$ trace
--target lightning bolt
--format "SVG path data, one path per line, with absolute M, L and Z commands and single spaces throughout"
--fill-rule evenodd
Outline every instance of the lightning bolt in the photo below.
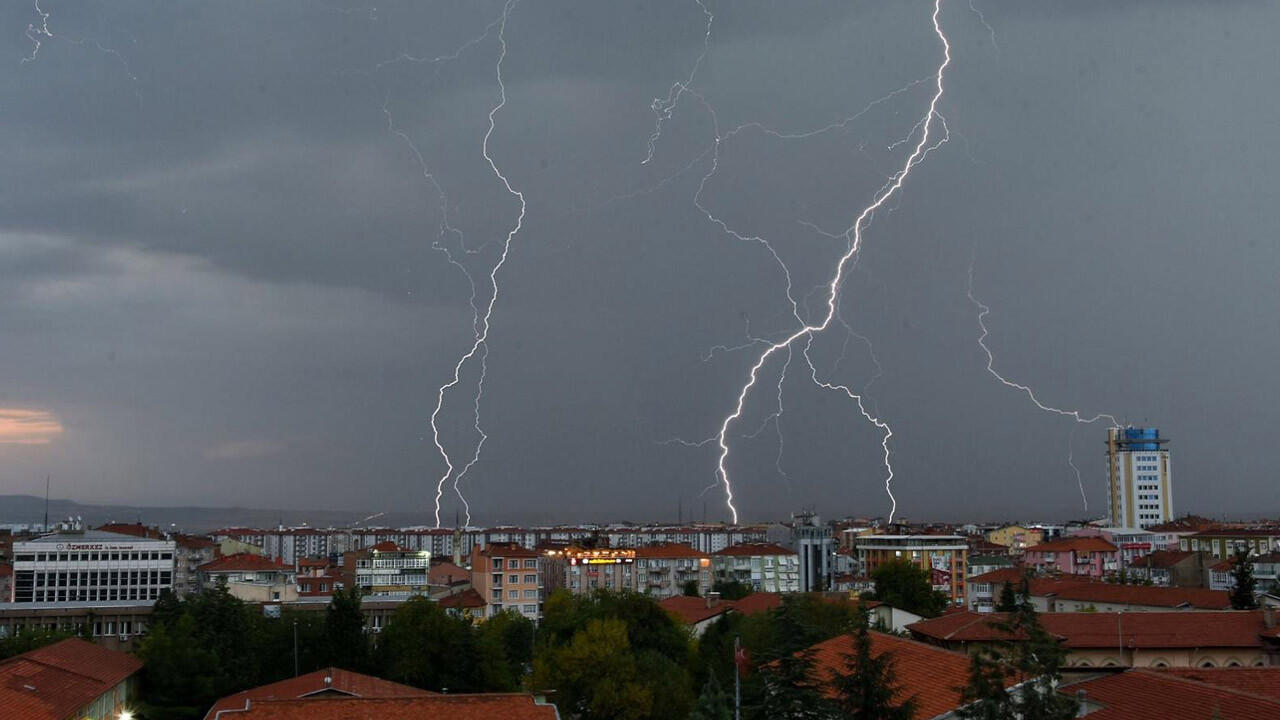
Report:
M 1074 422 L 1068 444 L 1069 451 L 1067 462 L 1075 474 L 1084 504 L 1084 508 L 1088 510 L 1088 502 L 1079 468 L 1074 464 L 1074 435 L 1077 424 L 1090 424 L 1103 419 L 1108 420 L 1114 428 L 1122 426 L 1113 415 L 1106 413 L 1099 413 L 1087 418 L 1079 410 L 1066 410 L 1044 404 L 1037 397 L 1032 389 L 1028 386 L 1009 380 L 994 369 L 994 354 L 986 342 L 989 332 L 985 320 L 991 309 L 977 299 L 973 291 L 974 263 L 972 258 L 968 270 L 968 298 L 979 311 L 977 317 L 980 332 L 977 342 L 987 356 L 986 370 L 1005 386 L 1022 392 L 1039 410 L 1071 418 Z
M 694 0 L 706 17 L 704 38 L 702 51 L 696 60 L 687 79 L 673 84 L 669 90 L 666 99 L 656 98 L 652 101 L 651 108 L 655 116 L 654 130 L 648 141 L 648 152 L 641 164 L 647 164 L 653 157 L 656 146 L 661 136 L 664 123 L 670 119 L 681 97 L 689 90 L 704 59 L 709 51 L 714 16 L 701 0 Z
M 140 105 L 142 100 L 138 77 L 131 70 L 128 62 L 121 53 L 114 49 L 103 45 L 100 41 L 89 37 L 73 38 L 52 32 L 49 26 L 51 14 L 42 9 L 39 0 L 34 0 L 34 10 L 40 17 L 39 24 L 29 23 L 24 34 L 32 44 L 31 54 L 21 59 L 20 65 L 35 62 L 43 45 L 42 38 L 46 40 L 60 40 L 69 44 L 83 46 L 92 46 L 102 53 L 115 57 L 133 84 L 134 93 Z
M 848 247 L 836 264 L 834 275 L 827 287 L 825 312 L 820 322 L 803 323 L 801 327 L 782 340 L 771 344 L 762 352 L 751 367 L 746 381 L 740 389 L 734 409 L 722 420 L 716 439 L 719 449 L 716 472 L 717 484 L 723 484 L 727 503 L 736 524 L 738 517 L 728 465 L 731 450 L 728 440 L 729 428 L 742 416 L 747 401 L 762 369 L 772 356 L 783 350 L 791 351 L 793 344 L 802 338 L 807 339 L 803 353 L 811 370 L 811 378 L 815 384 L 826 389 L 842 392 L 855 401 L 864 417 L 883 432 L 884 464 L 887 470 L 886 489 L 892 505 L 890 519 L 896 511 L 896 500 L 890 490 L 894 476 L 889 445 L 893 432 L 887 423 L 867 410 L 860 394 L 845 386 L 820 379 L 808 352 L 813 337 L 825 331 L 836 318 L 839 292 L 847 270 L 861 248 L 864 230 L 876 211 L 882 208 L 901 188 L 914 167 L 924 160 L 928 153 L 948 140 L 946 125 L 937 108 L 944 92 L 944 75 L 951 61 L 951 46 L 939 22 L 942 0 L 935 0 L 931 21 L 943 50 L 943 59 L 934 76 L 935 88 L 925 114 L 912 130 L 912 135 L 919 131 L 919 138 L 905 162 L 873 196 L 872 202 L 861 210 L 843 236 L 848 240 Z M 942 138 L 933 142 L 935 119 L 942 128 Z M 792 297 L 788 287 L 788 298 Z
M 493 311 L 499 296 L 498 275 L 508 258 L 513 240 L 522 228 L 527 206 L 523 193 L 513 187 L 490 154 L 490 141 L 496 126 L 496 116 L 506 106 L 507 98 L 502 73 L 502 65 L 507 53 L 505 32 L 510 12 L 520 0 L 506 0 L 499 23 L 498 37 L 500 52 L 494 68 L 500 95 L 499 102 L 488 113 L 489 126 L 482 143 L 482 154 L 497 178 L 501 181 L 506 190 L 519 201 L 520 209 L 514 225 L 505 237 L 499 257 L 488 275 L 491 293 L 479 321 L 479 326 L 470 349 L 459 358 L 454 368 L 452 379 L 440 386 L 437 392 L 437 403 L 430 419 L 433 441 L 447 467 L 436 485 L 434 517 L 437 528 L 441 526 L 441 501 L 446 483 L 452 479 L 454 489 L 462 499 L 467 513 L 467 523 L 470 524 L 470 509 L 458 485 L 467 472 L 479 461 L 481 450 L 488 437 L 480 424 L 480 404 L 487 372 L 488 339 Z M 440 438 L 438 421 L 447 391 L 459 385 L 463 367 L 479 355 L 480 372 L 474 403 L 474 427 L 480 435 L 473 457 L 455 475 L 456 465 Z

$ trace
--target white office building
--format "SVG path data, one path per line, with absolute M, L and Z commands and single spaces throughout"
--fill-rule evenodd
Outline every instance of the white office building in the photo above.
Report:
M 27 541 L 15 542 L 13 550 L 14 579 L 9 601 L 14 602 L 85 602 L 155 600 L 162 589 L 173 587 L 175 542 L 171 540 L 151 539 L 101 531 L 88 530 L 57 533 Z
M 1142 529 L 1170 521 L 1173 517 L 1171 474 L 1169 450 L 1163 445 L 1169 441 L 1161 437 L 1158 428 L 1110 428 L 1108 433 L 1107 450 L 1109 489 L 1110 522 L 1112 526 Z

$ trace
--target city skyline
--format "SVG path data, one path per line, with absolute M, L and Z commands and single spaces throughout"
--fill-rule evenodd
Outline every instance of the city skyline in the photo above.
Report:
M 450 485 L 486 438 L 461 487 L 477 519 L 511 513 L 646 520 L 708 505 L 710 519 L 729 519 L 713 441 L 762 349 L 823 318 L 825 285 L 848 241 L 839 236 L 903 168 L 936 99 L 938 144 L 870 219 L 838 295 L 831 328 L 768 362 L 729 433 L 735 501 L 747 521 L 802 508 L 887 516 L 881 430 L 848 398 L 813 382 L 848 386 L 889 426 L 897 511 L 910 518 L 1101 517 L 1108 512 L 1107 427 L 1159 427 L 1176 457 L 1174 513 L 1277 515 L 1265 433 L 1280 422 L 1268 361 L 1280 351 L 1277 208 L 1269 199 L 1280 157 L 1267 132 L 1280 102 L 1261 89 L 1280 56 L 1266 32 L 1280 8 L 1243 4 L 939 2 L 937 35 L 927 0 L 876 8 L 819 2 L 796 14 L 770 4 L 684 3 L 614 9 L 527 1 L 437 7 L 381 2 L 375 10 L 305 2 L 255 10 L 35 4 L 6 7 L 0 67 L 6 102 L 0 268 L 0 495 L 42 495 L 47 474 L 62 498 L 113 505 L 430 512 L 443 479 L 442 525 L 467 510 Z M 501 282 L 483 344 L 474 337 L 491 297 L 490 272 Z

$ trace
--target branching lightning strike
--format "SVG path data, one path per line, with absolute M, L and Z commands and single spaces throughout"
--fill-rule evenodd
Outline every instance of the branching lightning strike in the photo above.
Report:
M 471 347 L 457 362 L 451 379 L 438 388 L 437 403 L 430 420 L 434 443 L 447 467 L 437 483 L 434 512 L 436 527 L 440 527 L 441 501 L 445 486 L 452 478 L 454 490 L 462 497 L 459 484 L 466 474 L 479 460 L 482 448 L 488 437 L 480 425 L 480 404 L 487 372 L 488 339 L 493 311 L 499 295 L 498 274 L 508 259 L 512 242 L 522 228 L 527 208 L 525 197 L 521 191 L 515 189 L 490 155 L 490 141 L 496 126 L 496 115 L 506 106 L 507 96 L 502 74 L 502 65 L 507 53 L 505 32 L 510 12 L 520 0 L 507 0 L 500 19 L 498 35 L 500 50 L 495 66 L 495 74 L 500 93 L 499 102 L 488 113 L 489 126 L 482 143 L 482 154 L 492 170 L 508 192 L 519 201 L 520 209 L 515 224 L 505 237 L 499 257 L 488 275 L 492 293 L 479 320 L 479 327 Z M 446 392 L 459 384 L 464 366 L 479 355 L 480 371 L 474 403 L 475 428 L 480 435 L 472 458 L 455 474 L 456 466 L 440 438 L 438 419 L 443 407 Z M 463 498 L 468 525 L 470 521 L 469 505 Z
M 872 217 L 902 186 L 912 170 L 934 149 L 947 140 L 945 121 L 937 110 L 944 91 L 944 74 L 951 61 L 951 46 L 939 22 L 942 0 L 935 0 L 931 18 L 934 30 L 943 48 L 943 59 L 934 76 L 936 86 L 925 115 L 913 131 L 920 129 L 919 139 L 903 165 L 874 195 L 872 202 L 860 212 L 844 235 L 849 241 L 847 249 L 837 262 L 833 278 L 827 286 L 827 308 L 821 322 L 807 323 L 781 341 L 769 345 L 760 355 L 749 371 L 748 379 L 739 392 L 734 410 L 722 420 L 716 439 L 720 450 L 717 462 L 717 483 L 723 483 L 727 504 L 736 523 L 738 515 L 727 465 L 730 453 L 728 435 L 731 425 L 742 416 L 748 398 L 757 381 L 760 371 L 773 355 L 784 349 L 790 351 L 793 343 L 802 338 L 807 338 L 804 354 L 811 369 L 811 379 L 822 388 L 843 392 L 856 401 L 863 416 L 883 432 L 884 463 L 887 471 L 886 486 L 892 505 L 890 519 L 896 511 L 896 503 L 891 490 L 893 471 L 889 441 L 893 433 L 887 423 L 867 410 L 860 394 L 843 385 L 827 382 L 818 378 L 815 366 L 808 355 L 808 344 L 814 336 L 826 330 L 836 317 L 839 292 L 847 269 L 861 248 L 864 229 Z M 935 120 L 941 125 L 943 134 L 940 140 L 932 141 Z
M 74 38 L 52 32 L 49 26 L 51 14 L 42 9 L 39 0 L 34 0 L 34 10 L 40 17 L 39 25 L 30 22 L 24 34 L 32 44 L 31 54 L 21 59 L 20 65 L 35 62 L 43 45 L 42 38 L 49 40 L 60 40 L 69 44 L 82 46 L 86 45 L 94 47 L 101 53 L 114 56 L 132 82 L 135 96 L 140 104 L 142 100 L 138 77 L 132 72 L 128 62 L 120 52 L 104 45 L 98 40 L 86 37 Z
M 994 354 L 986 342 L 989 332 L 984 319 L 990 312 L 990 308 L 978 300 L 973 292 L 973 277 L 974 264 L 972 259 L 968 271 L 968 298 L 979 311 L 977 317 L 980 332 L 977 342 L 987 356 L 986 371 L 1006 386 L 1024 393 L 1035 406 L 1043 411 L 1072 418 L 1074 422 L 1068 444 L 1069 451 L 1067 462 L 1075 474 L 1085 509 L 1088 510 L 1088 502 L 1079 468 L 1074 464 L 1074 434 L 1076 425 L 1093 423 L 1106 418 L 1114 427 L 1122 426 L 1113 415 L 1106 413 L 1099 413 L 1087 418 L 1079 410 L 1065 410 L 1043 404 L 1036 396 L 1033 390 L 1028 386 L 1009 380 L 994 369 Z

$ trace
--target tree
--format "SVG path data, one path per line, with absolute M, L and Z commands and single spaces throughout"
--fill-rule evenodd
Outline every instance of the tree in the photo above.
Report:
M 487 692 L 510 692 L 519 689 L 532 656 L 533 627 L 532 622 L 518 612 L 508 610 L 497 614 L 476 628 L 478 688 Z
M 558 703 L 567 716 L 591 720 L 640 720 L 651 717 L 654 699 L 648 680 L 638 674 L 636 661 L 629 642 L 626 623 L 616 618 L 591 620 L 566 646 L 554 649 L 535 659 L 535 684 L 542 688 L 553 688 L 557 691 Z
M 722 598 L 726 600 L 738 600 L 752 594 L 753 590 L 751 586 L 745 583 L 735 580 L 718 580 L 713 583 L 712 591 L 719 593 Z
M 1251 550 L 1247 547 L 1241 547 L 1236 549 L 1234 557 L 1234 564 L 1231 571 L 1234 582 L 1229 597 L 1233 609 L 1240 610 L 1255 610 L 1258 606 L 1254 593 L 1256 582 L 1253 573 L 1252 563 L 1248 560 Z
M 733 720 L 734 716 L 733 707 L 733 700 L 729 693 L 720 686 L 717 673 L 713 670 L 709 673 L 707 681 L 703 686 L 694 708 L 689 716 L 689 720 Z
M 873 571 L 872 575 L 875 585 L 874 599 L 881 601 L 894 607 L 926 617 L 935 617 L 942 614 L 949 602 L 946 595 L 933 589 L 929 570 L 922 568 L 907 560 L 893 560 L 882 564 Z
M 365 618 L 362 606 L 362 594 L 358 585 L 348 589 L 338 589 L 333 593 L 330 604 L 326 609 L 324 625 L 325 641 L 329 665 L 355 671 L 367 670 L 369 663 L 369 645 L 365 630 Z
M 1017 610 L 1007 615 L 1006 619 L 991 623 L 1007 638 L 992 648 L 975 653 L 972 660 L 970 683 L 962 692 L 962 698 L 969 704 L 957 713 L 963 718 L 981 720 L 1069 720 L 1076 717 L 1077 707 L 1074 699 L 1057 692 L 1056 688 L 1067 654 L 1055 637 L 1043 629 L 1029 597 L 1029 582 L 1025 577 L 1019 590 Z M 1008 684 L 1018 685 L 1012 694 L 1006 690 Z
M 222 682 L 217 654 L 202 639 L 192 615 L 182 614 L 176 619 L 153 626 L 147 636 L 141 642 L 137 653 L 144 663 L 143 674 L 144 696 L 147 702 L 146 717 L 169 720 L 197 719 L 203 716 L 204 710 L 221 695 Z
M 392 615 L 380 636 L 377 663 L 384 677 L 391 680 L 434 691 L 469 692 L 477 689 L 478 679 L 474 638 L 469 620 L 451 615 L 426 597 L 418 596 L 405 602 Z
M 1011 581 L 1005 581 L 1002 588 L 996 608 L 996 612 L 1012 612 L 1017 609 L 1018 601 L 1016 593 Z
M 837 708 L 833 702 L 824 697 L 815 679 L 815 672 L 813 651 L 807 648 L 782 657 L 760 667 L 759 673 L 761 685 L 760 698 L 750 709 L 750 717 L 762 720 L 834 720 L 837 716 Z
M 690 596 L 695 597 L 699 596 L 699 592 L 698 581 L 694 579 L 690 579 L 682 584 L 682 594 L 685 596 Z
M 886 652 L 876 656 L 872 655 L 871 638 L 869 628 L 869 614 L 864 607 L 859 606 L 852 634 L 852 652 L 845 656 L 845 672 L 838 672 L 832 680 L 832 685 L 836 693 L 836 704 L 845 717 L 853 717 L 859 720 L 912 720 L 915 713 L 915 703 L 911 700 L 895 703 L 894 697 L 898 690 L 894 676 L 894 661 L 890 653 Z
M 31 627 L 13 636 L 0 639 L 0 659 L 4 659 L 49 645 L 71 637 L 71 633 L 56 630 L 45 627 Z

